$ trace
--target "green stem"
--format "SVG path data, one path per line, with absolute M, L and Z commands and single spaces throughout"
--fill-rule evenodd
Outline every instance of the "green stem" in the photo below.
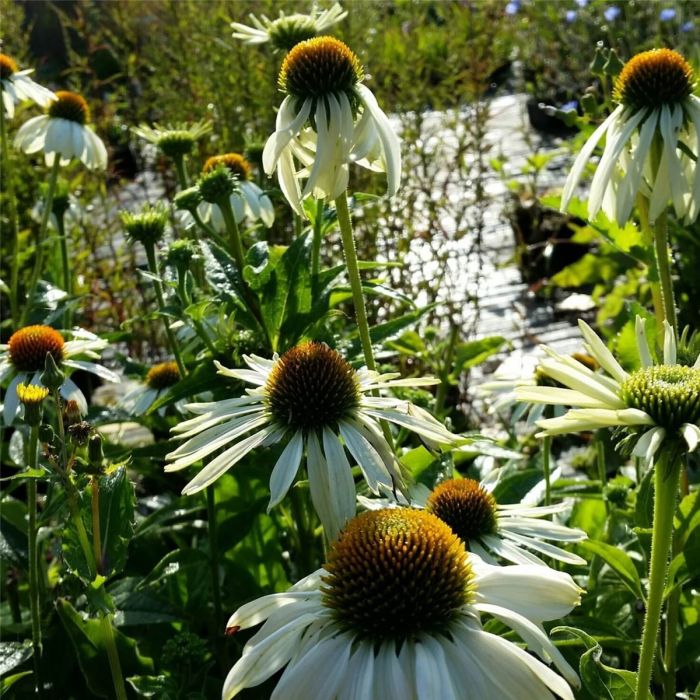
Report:
M 294 214 L 294 229 L 295 239 L 301 236 L 303 232 L 303 221 L 301 216 Z
M 31 477 L 27 480 L 28 500 L 28 545 L 29 567 L 29 589 L 32 631 L 33 656 L 35 672 L 35 688 L 39 695 L 43 695 L 43 685 L 41 669 L 42 641 L 39 604 L 38 577 L 37 520 L 37 484 L 35 478 Z M 38 425 L 32 425 L 30 429 L 29 443 L 28 468 L 33 471 L 37 468 L 38 440 Z M 0 107 L 0 112 L 5 108 Z
M 374 358 L 370 333 L 357 256 L 347 199 L 347 193 L 343 192 L 335 201 L 343 248 L 354 304 L 357 324 L 367 368 L 372 371 L 376 371 L 376 364 Z
M 183 190 L 189 188 L 189 179 L 186 168 L 185 163 L 184 155 L 180 155 L 180 156 L 174 159 L 176 170 L 179 187 Z
M 226 248 L 226 244 L 223 238 L 211 227 L 203 221 L 196 209 L 190 210 L 190 211 L 196 223 L 205 235 L 214 241 L 223 248 Z
M 73 291 L 72 286 L 72 278 L 70 269 L 69 258 L 68 243 L 65 230 L 64 216 L 62 214 L 56 216 L 60 246 L 62 265 L 63 285 L 65 290 L 69 297 L 72 296 Z M 67 309 L 64 316 L 63 328 L 71 328 L 72 322 L 70 309 Z
M 108 658 L 115 693 L 117 700 L 127 700 L 127 695 L 124 683 L 122 671 L 110 615 L 100 615 L 100 619 L 103 635 L 103 639 Z
M 640 651 L 636 693 L 635 700 L 648 700 L 652 672 L 662 608 L 664 586 L 667 574 L 669 554 L 671 549 L 674 516 L 680 469 L 680 461 L 663 453 L 655 466 L 655 495 L 647 605 Z
M 311 268 L 312 274 L 312 279 L 315 280 L 318 275 L 320 266 L 320 252 L 322 237 L 322 232 L 324 208 L 324 199 L 318 199 L 316 203 L 316 215 L 314 221 L 312 245 L 312 264 Z
M 652 268 L 655 276 L 650 277 L 649 282 L 654 310 L 658 328 L 663 332 L 664 309 L 663 298 L 659 281 L 659 274 L 658 267 L 655 260 Z M 640 217 L 640 225 L 642 241 L 648 250 L 653 251 L 654 247 L 654 234 L 651 229 L 648 216 L 649 207 L 649 203 L 648 199 L 640 195 L 637 199 L 638 208 Z
M 214 606 L 215 622 L 214 629 L 216 635 L 222 622 L 222 610 L 219 580 L 219 556 L 216 515 L 215 490 L 214 484 L 206 487 L 206 499 L 208 520 L 209 552 L 213 600 Z
M 165 311 L 165 304 L 162 287 L 160 282 L 155 247 L 154 243 L 149 243 L 144 246 L 146 252 L 148 264 L 152 276 L 152 281 L 159 309 L 163 317 L 164 326 L 170 349 L 174 357 L 182 378 L 187 376 L 186 368 L 182 359 L 177 341 L 168 321 L 168 318 Z
M 455 349 L 459 333 L 459 328 L 457 324 L 453 322 L 451 326 L 451 330 L 447 350 L 445 357 L 443 369 L 440 375 L 440 383 L 436 391 L 435 408 L 435 412 L 438 417 L 442 413 L 449 385 L 448 379 L 452 365 Z
M 230 251 L 235 260 L 242 278 L 244 266 L 244 253 L 239 230 L 231 204 L 229 196 L 226 196 L 217 203 L 223 215 L 229 237 Z
M 596 458 L 599 479 L 601 484 L 601 493 L 604 493 L 607 480 L 607 470 L 605 458 L 605 446 L 600 436 L 599 436 L 596 442 Z M 604 503 L 606 514 L 609 514 L 609 503 L 604 495 Z
M 549 506 L 551 503 L 551 468 L 550 470 L 552 440 L 551 436 L 544 436 L 542 445 L 543 455 L 543 469 L 545 481 L 545 499 L 544 497 L 545 506 Z
M 10 274 L 10 300 L 11 316 L 15 330 L 20 322 L 19 311 L 18 285 L 19 275 L 19 235 L 13 172 L 12 174 L 11 160 L 7 144 L 7 130 L 4 106 L 0 106 L 0 140 L 3 188 L 6 192 L 9 209 L 10 226 L 12 235 L 12 240 L 10 260 L 11 269 Z M 0 86 L 0 101 L 2 98 L 2 90 Z
M 677 331 L 677 322 L 674 293 L 670 265 L 670 253 L 668 245 L 667 220 L 667 215 L 664 211 L 656 221 L 653 232 L 655 256 L 658 269 L 661 289 L 661 294 L 665 318 L 674 330 Z M 662 338 L 664 332 L 662 327 L 659 331 Z
M 98 574 L 102 574 L 102 552 L 100 522 L 99 497 L 99 480 L 94 475 L 91 479 L 91 506 L 92 522 L 93 544 L 93 553 L 95 561 L 96 570 Z
M 49 220 L 51 213 L 54 196 L 60 164 L 60 157 L 55 153 L 54 161 L 50 172 L 46 196 L 39 233 L 37 240 L 35 254 L 35 262 L 26 296 L 26 304 L 20 320 L 20 325 L 25 326 L 42 270 L 43 262 L 43 247 Z

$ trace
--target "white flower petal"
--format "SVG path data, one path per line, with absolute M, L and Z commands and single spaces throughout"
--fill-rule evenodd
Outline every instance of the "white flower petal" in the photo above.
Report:
M 271 509 L 281 501 L 287 493 L 297 474 L 301 461 L 304 443 L 302 431 L 296 431 L 282 452 L 273 469 L 270 481 L 270 501 L 268 505 L 267 512 L 269 513 Z

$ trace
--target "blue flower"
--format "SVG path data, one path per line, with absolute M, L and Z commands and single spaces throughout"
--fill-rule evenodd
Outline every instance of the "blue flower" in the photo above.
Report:
M 694 24 L 692 20 L 690 20 L 685 22 L 681 25 L 680 30 L 685 33 L 692 31 L 694 27 Z
M 672 8 L 666 8 L 662 9 L 659 15 L 659 19 L 662 21 L 668 21 L 673 20 L 676 16 L 676 10 Z
M 578 101 L 576 100 L 572 100 L 562 105 L 561 108 L 560 108 L 562 112 L 575 111 L 577 110 L 578 106 Z
M 574 10 L 568 10 L 565 14 L 565 18 L 568 23 L 572 23 L 576 18 L 578 13 Z
M 616 6 L 609 6 L 604 12 L 604 16 L 607 21 L 612 21 L 616 19 L 621 13 L 620 8 Z
M 588 2 L 588 0 L 575 0 L 575 1 L 578 6 L 578 7 L 583 8 L 587 6 Z
M 516 0 L 511 2 L 506 5 L 505 9 L 505 13 L 509 15 L 516 15 L 520 8 L 520 2 Z

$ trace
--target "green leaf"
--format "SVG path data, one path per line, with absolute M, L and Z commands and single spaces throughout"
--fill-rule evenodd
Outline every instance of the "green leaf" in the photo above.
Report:
M 559 287 L 574 287 L 601 282 L 611 282 L 620 273 L 620 266 L 614 256 L 603 256 L 592 253 L 588 253 L 577 261 L 552 276 L 550 283 Z
M 30 658 L 33 654 L 32 645 L 29 641 L 24 642 L 4 641 L 0 643 L 0 676 L 4 676 Z
M 133 533 L 134 519 L 134 488 L 128 477 L 126 467 L 122 466 L 99 477 L 100 534 L 102 549 L 102 560 L 100 570 L 104 576 L 109 576 L 122 570 L 126 561 L 128 544 Z
M 625 551 L 614 546 L 600 541 L 592 540 L 585 540 L 578 545 L 590 553 L 597 555 L 607 563 L 617 574 L 626 587 L 640 600 L 644 601 L 645 597 L 638 572 L 632 560 Z
M 92 501 L 96 495 L 99 500 L 100 542 L 102 555 L 99 564 L 100 572 L 107 577 L 122 570 L 126 560 L 127 548 L 133 532 L 134 514 L 134 491 L 124 466 L 120 466 L 97 478 L 97 489 L 93 488 L 92 481 L 79 492 L 79 511 L 90 545 L 93 545 Z M 91 580 L 93 576 L 92 560 L 87 561 L 72 519 L 68 519 L 62 533 L 62 548 L 65 562 L 71 571 L 86 580 Z
M 634 700 L 637 681 L 637 674 L 630 671 L 613 668 L 602 663 L 601 658 L 604 651 L 597 640 L 582 630 L 573 627 L 563 626 L 552 629 L 551 634 L 565 633 L 578 638 L 583 642 L 587 650 L 580 658 L 580 673 L 583 684 L 583 689 L 586 694 L 586 700 Z M 649 693 L 648 700 L 653 700 Z
M 490 336 L 478 340 L 460 343 L 456 346 L 454 364 L 452 372 L 454 378 L 456 381 L 461 373 L 484 362 L 487 358 L 498 352 L 506 341 L 506 338 L 499 336 Z
M 127 681 L 134 689 L 140 697 L 156 697 L 164 699 L 166 697 L 165 693 L 169 690 L 169 685 L 167 677 L 163 674 L 158 676 L 133 676 L 126 679 Z
M 649 528 L 652 526 L 653 518 L 654 492 L 653 477 L 654 473 L 654 469 L 648 469 L 641 481 L 637 494 L 635 506 L 635 523 L 638 527 Z
M 199 364 L 185 377 L 160 395 L 158 399 L 150 406 L 147 415 L 153 414 L 161 408 L 191 397 L 219 386 L 223 378 L 218 374 L 215 366 L 211 360 Z
M 32 675 L 33 671 L 29 670 L 28 671 L 20 672 L 11 676 L 6 676 L 0 679 L 0 697 L 5 697 L 6 694 L 15 683 L 23 678 L 27 676 Z
M 105 643 L 104 625 L 111 624 L 108 617 L 103 620 L 86 618 L 73 608 L 67 600 L 59 599 L 56 605 L 59 616 L 73 645 L 80 668 L 90 690 L 98 697 L 113 698 L 114 690 Z M 125 676 L 152 674 L 154 669 L 152 659 L 142 656 L 138 650 L 136 641 L 117 630 L 113 629 L 116 644 L 122 670 Z
M 28 542 L 26 533 L 19 529 L 6 516 L 5 509 L 5 503 L 3 502 L 2 514 L 0 518 L 0 559 L 12 565 L 20 568 L 26 570 L 28 562 Z

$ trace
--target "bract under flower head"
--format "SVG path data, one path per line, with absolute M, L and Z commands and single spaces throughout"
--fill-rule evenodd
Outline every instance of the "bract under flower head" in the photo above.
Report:
M 132 129 L 133 133 L 153 144 L 165 155 L 175 160 L 191 153 L 197 141 L 212 131 L 212 123 L 205 121 L 201 121 L 191 124 L 182 123 L 163 125 L 156 123 L 151 127 L 143 124 Z
M 203 172 L 208 172 L 221 165 L 225 166 L 230 172 L 236 176 L 238 180 L 243 181 L 249 180 L 251 176 L 251 167 L 246 158 L 242 155 L 238 153 L 225 153 L 227 154 L 217 155 L 208 158 L 203 167 Z
M 372 170 L 386 173 L 389 196 L 397 192 L 400 180 L 401 160 L 399 140 L 370 90 L 362 84 L 363 70 L 355 54 L 342 42 L 331 37 L 324 36 L 301 42 L 285 58 L 278 82 L 287 95 L 278 112 L 275 133 L 270 136 L 263 151 L 263 167 L 268 176 L 277 171 L 280 186 L 290 204 L 299 215 L 304 216 L 301 200 L 311 194 L 318 199 L 336 199 L 347 189 L 349 174 L 348 163 L 352 162 Z
M 276 49 L 288 51 L 298 43 L 323 33 L 330 27 L 345 18 L 347 14 L 338 3 L 325 10 L 321 11 L 314 8 L 310 14 L 301 14 L 297 13 L 288 15 L 281 11 L 278 18 L 271 20 L 264 15 L 258 19 L 254 14 L 249 15 L 252 27 L 235 22 L 230 25 L 235 30 L 232 36 L 249 44 L 260 44 L 270 42 Z
M 668 49 L 655 49 L 638 54 L 625 64 L 615 83 L 615 97 L 620 103 L 606 120 L 596 129 L 576 158 L 563 190 L 561 208 L 565 210 L 599 141 L 605 136 L 605 147 L 591 184 L 588 202 L 588 216 L 593 219 L 601 209 L 621 226 L 628 222 L 638 194 L 648 200 L 650 223 L 654 223 L 671 202 L 678 217 L 691 224 L 700 212 L 700 168 L 694 156 L 700 144 L 700 99 L 692 94 L 696 79 L 689 64 L 679 53 Z
M 120 212 L 120 218 L 128 237 L 133 241 L 137 241 L 147 246 L 156 245 L 163 237 L 168 219 L 168 212 L 164 205 L 158 204 L 153 206 L 149 205 L 145 205 L 141 212 L 134 213 L 126 211 Z

